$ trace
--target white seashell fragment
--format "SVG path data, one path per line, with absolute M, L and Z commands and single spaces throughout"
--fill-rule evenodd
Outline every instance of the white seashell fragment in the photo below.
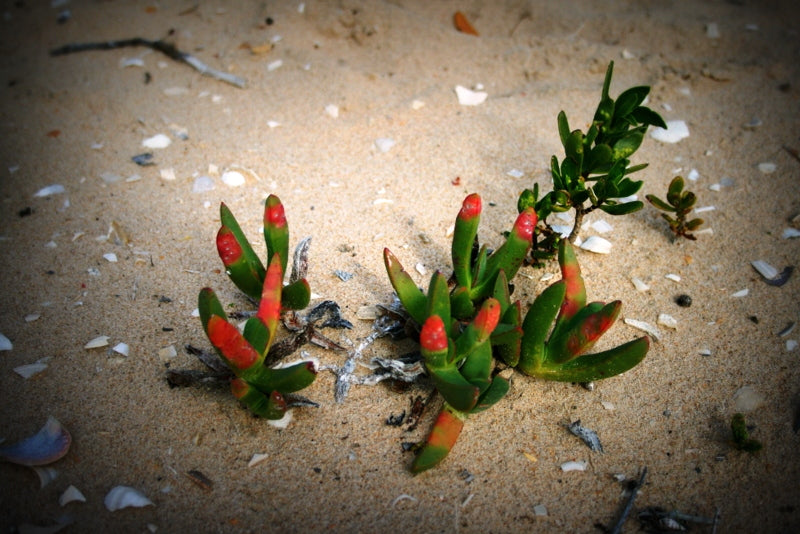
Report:
M 667 126 L 667 130 L 656 126 L 650 132 L 650 136 L 659 141 L 669 143 L 676 143 L 689 136 L 689 130 L 687 124 L 682 120 L 672 120 L 666 122 Z
M 756 260 L 751 262 L 751 264 L 755 270 L 759 272 L 766 280 L 771 280 L 777 277 L 779 273 L 777 269 L 765 261 L 761 260 Z
M 794 350 L 798 347 L 798 341 L 793 339 L 791 339 L 786 341 L 786 350 L 790 352 Z
M 192 190 L 193 193 L 202 193 L 210 191 L 214 189 L 214 182 L 212 178 L 206 175 L 201 175 L 196 178 L 193 183 Z
M 280 59 L 268 63 L 267 67 L 267 71 L 270 72 L 274 71 L 281 67 L 283 65 L 283 61 Z
M 661 334 L 657 327 L 646 322 L 634 319 L 626 318 L 625 317 L 624 322 L 628 325 L 643 331 L 651 335 L 656 341 L 660 341 L 661 337 Z
M 608 401 L 601 401 L 601 404 L 604 408 L 605 409 L 609 411 L 613 411 L 615 408 L 614 404 Z
M 248 463 L 248 467 L 253 467 L 263 462 L 268 458 L 268 454 L 264 453 L 254 453 L 252 457 Z
M 708 188 L 709 190 L 717 192 L 721 191 L 722 186 L 721 185 L 720 183 L 714 183 L 716 184 L 711 184 Z
M 676 283 L 681 281 L 681 277 L 679 275 L 671 273 L 667 274 L 666 273 L 665 278 L 666 278 L 675 282 L 677 282 Z
M 650 286 L 641 280 L 641 279 L 635 277 L 631 279 L 631 281 L 637 291 L 641 291 L 642 292 L 650 290 Z
M 293 414 L 291 409 L 287 410 L 282 418 L 277 420 L 266 420 L 269 425 L 279 429 L 283 429 L 287 428 L 293 419 Z
M 777 170 L 777 164 L 770 162 L 763 162 L 758 164 L 758 170 L 764 174 L 771 174 Z
M 764 403 L 764 397 L 751 386 L 743 386 L 733 394 L 734 408 L 736 412 L 744 413 L 753 411 Z
M 166 168 L 160 169 L 159 174 L 160 178 L 166 181 L 173 181 L 177 179 L 177 176 L 174 169 L 170 167 Z
M 117 263 L 118 259 L 115 253 L 105 253 L 104 255 L 103 253 L 103 258 L 107 260 L 108 262 L 113 263 Z
M 424 276 L 427 274 L 427 270 L 423 264 L 418 262 L 415 266 L 416 271 L 421 275 Z
M 77 501 L 80 502 L 86 502 L 85 496 L 75 486 L 71 485 L 60 495 L 59 499 L 59 503 L 62 507 L 69 503 Z
M 579 246 L 581 249 L 600 254 L 609 254 L 612 247 L 612 243 L 605 239 L 597 236 L 591 236 Z
M 712 205 L 710 206 L 704 206 L 695 208 L 694 211 L 695 214 L 699 214 L 710 211 L 715 211 L 716 207 Z
M 411 108 L 414 110 L 418 110 L 425 106 L 425 104 L 423 101 L 414 99 L 411 104 Z
M 144 139 L 142 143 L 142 147 L 153 149 L 162 149 L 168 147 L 172 142 L 170 137 L 164 134 L 157 134 L 149 138 Z
M 587 466 L 587 462 L 583 460 L 579 461 L 569 461 L 561 464 L 561 468 L 563 472 L 578 471 L 585 471 Z
M 535 515 L 536 516 L 540 516 L 540 517 L 549 515 L 546 506 L 542 504 L 538 504 L 533 507 L 533 511 Z
M 231 187 L 238 187 L 244 185 L 245 181 L 245 178 L 243 174 L 237 171 L 228 170 L 222 174 L 221 179 L 225 184 Z
M 613 226 L 601 218 L 600 220 L 595 221 L 591 224 L 591 228 L 600 233 L 607 233 L 613 230 Z
M 47 363 L 40 360 L 36 362 L 31 364 L 22 365 L 14 368 L 13 371 L 24 378 L 27 379 L 43 371 L 48 367 Z
M 54 184 L 40 189 L 34 195 L 34 197 L 46 197 L 51 195 L 64 193 L 66 190 L 64 186 L 59 184 Z
M 24 316 L 24 320 L 27 322 L 33 322 L 37 320 L 41 317 L 41 313 L 32 313 Z
M 324 110 L 330 117 L 334 118 L 338 118 L 339 114 L 339 107 L 333 104 L 328 104 L 330 105 L 325 106 Z
M 696 169 L 692 168 L 687 175 L 687 179 L 691 181 L 696 181 L 699 179 L 700 175 L 698 171 Z
M 119 485 L 111 489 L 104 499 L 104 504 L 107 509 L 112 512 L 129 507 L 141 507 L 155 505 L 143 493 L 131 487 Z
M 782 237 L 784 239 L 788 239 L 800 237 L 800 230 L 799 230 L 795 228 L 788 227 L 783 230 Z
M 272 129 L 280 126 L 281 124 L 277 121 L 272 120 L 268 120 L 267 122 L 267 126 Z
M 12 342 L 9 339 L 9 338 L 2 334 L 0 334 L 0 351 L 8 351 L 12 350 L 13 346 Z
M 91 349 L 104 347 L 109 344 L 109 336 L 102 335 L 95 338 L 91 340 L 83 346 L 86 349 Z
M 658 317 L 658 324 L 673 329 L 677 329 L 678 324 L 676 319 L 670 315 L 661 313 Z
M 720 37 L 720 34 L 718 24 L 715 22 L 711 22 L 706 25 L 706 36 L 711 39 L 716 39 Z
M 524 172 L 517 169 L 510 169 L 506 174 L 511 177 L 516 178 L 520 178 L 524 176 Z
M 739 298 L 747 296 L 749 292 L 749 289 L 745 288 L 732 294 L 731 296 L 737 298 Z
M 113 347 L 112 350 L 126 357 L 129 356 L 130 350 L 129 345 L 125 343 L 119 343 Z
M 69 433 L 54 417 L 50 416 L 44 426 L 34 435 L 14 444 L 0 447 L 0 458 L 13 463 L 30 466 L 40 466 L 50 464 L 63 457 L 67 452 L 71 443 L 71 437 Z
M 455 90 L 459 104 L 467 106 L 476 106 L 481 104 L 488 98 L 488 93 L 481 91 L 473 91 L 460 85 L 456 85 Z
M 710 349 L 706 348 L 702 349 L 698 352 L 698 353 L 703 356 L 705 356 L 707 357 L 712 355 L 712 353 Z
M 44 488 L 58 477 L 59 471 L 52 467 L 46 466 L 32 466 L 32 468 L 39 478 L 40 482 L 40 488 Z
M 358 319 L 363 320 L 373 320 L 377 319 L 380 315 L 379 309 L 375 306 L 366 305 L 358 308 L 356 315 Z
M 119 68 L 136 67 L 144 67 L 145 65 L 144 60 L 140 57 L 129 58 L 123 57 L 119 62 Z
M 158 351 L 158 357 L 162 362 L 167 363 L 174 358 L 177 357 L 177 352 L 174 346 L 175 345 L 172 345 L 162 348 Z
M 375 146 L 381 153 L 385 153 L 389 151 L 396 143 L 396 141 L 390 138 L 377 138 L 374 142 Z

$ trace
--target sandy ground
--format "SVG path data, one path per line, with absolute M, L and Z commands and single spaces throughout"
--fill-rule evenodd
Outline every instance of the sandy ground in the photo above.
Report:
M 800 150 L 800 27 L 792 1 L 756 2 L 419 2 L 366 2 L 278 2 L 67 2 L 3 2 L 0 44 L 0 251 L 0 330 L 14 345 L 0 356 L 0 434 L 9 444 L 37 431 L 52 414 L 73 434 L 72 448 L 54 467 L 59 476 L 43 489 L 30 468 L 0 463 L 0 528 L 55 525 L 66 516 L 74 522 L 66 531 L 171 532 L 380 532 L 596 532 L 614 524 L 627 497 L 616 473 L 635 480 L 645 465 L 649 472 L 624 531 L 639 531 L 636 513 L 649 506 L 707 517 L 720 513 L 718 532 L 786 532 L 800 529 L 799 436 L 793 429 L 800 391 L 799 353 L 776 333 L 798 318 L 799 277 L 778 288 L 766 285 L 749 263 L 761 258 L 779 269 L 798 262 L 800 241 L 780 237 L 800 208 L 800 163 L 784 147 Z M 562 108 L 581 129 L 592 117 L 608 61 L 616 61 L 612 96 L 633 85 L 652 85 L 650 105 L 668 119 L 685 120 L 692 135 L 674 145 L 647 138 L 633 162 L 649 162 L 642 193 L 663 194 L 672 177 L 696 169 L 699 206 L 713 206 L 699 241 L 672 243 L 664 223 L 650 206 L 630 217 L 590 216 L 613 224 L 611 255 L 579 254 L 591 299 L 623 299 L 623 316 L 655 323 L 660 312 L 676 317 L 678 330 L 666 329 L 641 365 L 588 391 L 572 384 L 550 383 L 515 374 L 507 399 L 470 420 L 449 458 L 434 471 L 412 477 L 401 442 L 422 441 L 437 410 L 434 403 L 414 432 L 384 423 L 431 389 L 354 386 L 343 404 L 333 402 L 334 374 L 325 371 L 305 393 L 320 406 L 295 411 L 294 424 L 281 432 L 247 413 L 224 388 L 170 389 L 165 367 L 203 369 L 183 345 L 210 348 L 194 312 L 198 290 L 209 285 L 237 310 L 251 307 L 222 272 L 214 244 L 220 200 L 230 205 L 254 243 L 258 244 L 262 201 L 271 192 L 282 197 L 294 242 L 312 235 L 309 281 L 318 297 L 337 300 L 355 329 L 330 335 L 351 347 L 370 332 L 371 323 L 355 318 L 361 306 L 389 302 L 392 292 L 381 259 L 388 245 L 408 267 L 449 268 L 448 230 L 466 193 L 479 192 L 487 203 L 480 236 L 491 243 L 512 224 L 518 192 L 538 181 L 545 186 L 550 156 L 561 153 L 555 118 Z M 211 79 L 156 52 L 137 48 L 49 57 L 48 50 L 68 43 L 135 37 L 162 39 L 173 29 L 170 41 L 211 65 L 247 79 L 245 90 Z M 745 416 L 765 450 L 753 456 L 731 448 L 729 427 L 737 391 L 747 385 L 762 401 Z M 102 499 L 117 484 L 143 492 L 155 505 L 110 513 Z M 575 419 L 598 432 L 606 453 L 593 453 L 563 427 Z M 155 166 L 134 165 L 145 137 L 169 134 L 172 145 L 154 152 Z M 490 97 L 478 107 L 459 106 L 453 88 L 483 84 Z M 556 265 L 517 279 L 518 295 L 527 303 L 547 285 L 538 279 Z M 250 169 L 241 187 L 226 186 L 212 167 Z M 363 358 L 407 352 L 414 344 L 380 341 Z M 620 321 L 603 340 L 609 347 L 641 334 Z M 455 11 L 465 12 L 481 36 L 459 34 L 451 22 Z M 12 370 L 48 357 L 46 370 L 26 380 Z M 325 365 L 341 365 L 347 355 L 306 347 Z M 73 484 L 87 500 L 59 506 L 59 496 Z M 209 491 L 197 486 L 185 473 L 197 469 L 214 483 Z M 104 239 L 113 223 L 130 237 L 127 245 Z M 585 472 L 562 472 L 559 466 L 569 460 L 588 460 Z M 193 193 L 196 176 L 211 176 L 214 190 Z M 88 340 L 109 335 L 109 348 L 85 350 Z M 35 198 L 37 190 L 62 184 L 66 193 Z M 693 298 L 691 308 L 679 308 L 672 299 L 684 292 Z M 109 350 L 120 342 L 131 346 L 128 358 Z M 378 137 L 397 142 L 385 153 L 375 146 Z M 143 67 L 119 67 L 124 58 L 141 58 Z M 634 275 L 651 285 L 645 293 L 633 289 Z M 266 462 L 248 468 L 253 454 L 268 454 Z M 158 353 L 167 346 L 178 350 L 166 363 Z M 346 283 L 332 273 L 337 269 L 354 274 Z M 763 162 L 775 163 L 773 174 L 758 171 Z M 56 22 L 63 8 L 71 10 L 68 22 Z M 324 111 L 338 105 L 337 119 Z M 274 41 L 268 52 L 252 51 Z

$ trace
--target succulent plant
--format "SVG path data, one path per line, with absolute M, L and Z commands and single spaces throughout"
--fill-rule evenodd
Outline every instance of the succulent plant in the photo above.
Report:
M 646 199 L 655 207 L 665 212 L 660 214 L 668 223 L 670 228 L 676 237 L 684 237 L 691 240 L 696 240 L 696 237 L 691 233 L 702 225 L 704 221 L 700 218 L 696 218 L 687 221 L 687 216 L 692 210 L 697 199 L 695 194 L 690 191 L 684 191 L 684 179 L 680 176 L 675 176 L 669 185 L 665 202 L 654 195 L 650 194 L 646 195 Z M 668 213 L 675 213 L 674 217 Z
M 616 301 L 606 304 L 599 302 L 586 303 L 586 293 L 584 283 L 573 247 L 567 240 L 559 242 L 558 258 L 563 279 L 546 288 L 534 301 L 526 316 L 522 326 L 524 332 L 517 369 L 526 374 L 549 380 L 577 382 L 589 382 L 611 377 L 631 369 L 643 359 L 649 348 L 649 338 L 645 336 L 611 349 L 599 353 L 585 354 L 604 333 L 613 325 L 621 309 L 621 301 Z M 556 322 L 550 332 L 554 318 Z
M 545 220 L 552 213 L 575 209 L 575 219 L 569 240 L 574 241 L 581 226 L 583 217 L 597 208 L 611 215 L 623 215 L 639 210 L 644 206 L 639 200 L 621 201 L 617 199 L 633 196 L 642 186 L 643 181 L 633 181 L 628 176 L 645 168 L 647 163 L 630 167 L 630 157 L 639 147 L 649 126 L 667 127 L 661 116 L 649 108 L 642 105 L 650 90 L 648 86 L 633 87 L 623 91 L 615 100 L 608 96 L 614 65 L 611 61 L 606 72 L 601 98 L 591 125 L 585 134 L 579 129 L 571 130 L 565 111 L 558 114 L 558 130 L 566 156 L 560 163 L 554 154 L 551 159 L 552 190 L 539 198 L 539 186 L 524 190 L 518 199 L 518 211 L 534 206 L 542 225 L 537 232 L 532 254 L 534 259 L 553 257 L 559 237 Z
M 260 301 L 256 315 L 247 320 L 242 332 L 234 325 L 229 323 L 223 307 L 211 288 L 201 289 L 198 299 L 199 314 L 205 333 L 220 356 L 237 377 L 230 382 L 233 395 L 255 414 L 270 419 L 282 419 L 288 408 L 286 394 L 293 393 L 310 385 L 316 377 L 316 370 L 312 362 L 301 362 L 284 368 L 269 368 L 264 362 L 274 341 L 283 309 L 301 309 L 308 305 L 310 289 L 306 279 L 296 275 L 302 274 L 303 268 L 293 269 L 293 281 L 284 287 L 283 282 L 288 252 L 288 228 L 283 207 L 278 197 L 272 195 L 267 199 L 264 217 L 264 234 L 267 245 L 268 260 L 266 269 L 247 241 L 235 218 L 225 204 L 221 205 L 221 227 L 217 235 L 217 249 L 231 279 L 247 296 Z
M 537 218 L 533 209 L 524 210 L 518 217 L 505 242 L 490 255 L 486 246 L 478 247 L 477 234 L 482 206 L 480 195 L 472 194 L 465 198 L 456 220 L 451 252 L 454 270 L 450 283 L 440 271 L 433 274 L 427 295 L 419 289 L 397 259 L 387 248 L 384 252 L 384 261 L 391 282 L 405 309 L 420 329 L 419 339 L 425 366 L 434 384 L 446 401 L 426 443 L 412 465 L 412 471 L 420 472 L 435 466 L 445 458 L 459 435 L 468 414 L 485 410 L 504 396 L 509 382 L 499 377 L 492 378 L 493 350 L 517 352 L 522 335 L 519 303 L 510 303 L 507 275 L 514 276 L 528 254 Z
M 216 242 L 219 255 L 225 266 L 227 274 L 237 287 L 252 299 L 257 300 L 261 297 L 266 271 L 260 259 L 247 240 L 237 221 L 228 207 L 222 202 L 220 208 L 221 227 L 218 232 Z M 263 231 L 267 249 L 267 265 L 271 262 L 276 253 L 280 258 L 281 272 L 286 273 L 288 259 L 289 231 L 284 208 L 279 198 L 273 194 L 266 199 L 263 221 Z M 310 287 L 304 277 L 303 269 L 293 268 L 289 283 L 282 291 L 282 304 L 284 308 L 299 310 L 308 306 L 310 299 Z

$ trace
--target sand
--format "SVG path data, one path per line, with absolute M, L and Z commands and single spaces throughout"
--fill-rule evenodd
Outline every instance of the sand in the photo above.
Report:
M 30 468 L 0 464 L 0 528 L 55 525 L 64 515 L 73 522 L 67 532 L 313 532 L 596 532 L 617 522 L 629 483 L 648 470 L 625 532 L 640 530 L 637 514 L 649 506 L 720 519 L 717 532 L 789 532 L 800 527 L 796 417 L 799 387 L 798 355 L 777 332 L 798 318 L 800 284 L 796 276 L 781 288 L 767 285 L 749 263 L 761 259 L 780 269 L 798 262 L 800 241 L 780 236 L 800 209 L 800 163 L 789 151 L 800 149 L 798 18 L 791 1 L 757 2 L 578 2 L 304 2 L 267 3 L 115 2 L 4 2 L 0 45 L 1 329 L 14 346 L 0 355 L 0 434 L 8 444 L 34 433 L 53 415 L 73 434 L 71 450 L 53 466 L 59 475 L 43 489 Z M 592 119 L 608 61 L 616 61 L 612 96 L 633 85 L 652 85 L 649 105 L 669 120 L 684 120 L 691 136 L 673 145 L 646 138 L 633 163 L 648 162 L 642 192 L 662 195 L 673 176 L 698 171 L 694 189 L 710 232 L 673 244 L 665 223 L 651 206 L 625 218 L 591 214 L 613 225 L 611 255 L 579 252 L 590 300 L 623 300 L 622 316 L 654 323 L 662 312 L 677 319 L 677 330 L 666 328 L 641 365 L 588 391 L 574 384 L 553 383 L 513 374 L 508 398 L 470 420 L 448 459 L 437 469 L 412 477 L 402 443 L 423 440 L 437 411 L 435 399 L 414 431 L 385 424 L 431 387 L 354 386 L 342 404 L 333 401 L 335 375 L 324 370 L 305 394 L 320 407 L 295 410 L 293 424 L 281 431 L 252 416 L 222 387 L 169 388 L 165 369 L 204 369 L 184 345 L 211 348 L 193 311 L 200 288 L 212 286 L 232 309 L 252 308 L 226 277 L 214 247 L 220 201 L 227 203 L 258 247 L 263 199 L 274 192 L 285 204 L 294 244 L 312 235 L 309 280 L 317 299 L 335 299 L 355 328 L 327 334 L 351 348 L 370 333 L 371 323 L 355 317 L 360 307 L 390 302 L 392 292 L 381 259 L 388 246 L 424 285 L 414 268 L 450 269 L 448 231 L 466 194 L 478 192 L 486 205 L 480 237 L 495 246 L 514 220 L 517 194 L 535 182 L 548 187 L 550 155 L 563 157 L 555 120 L 560 109 L 581 129 Z M 136 48 L 50 57 L 47 51 L 67 43 L 127 38 L 165 39 L 212 66 L 247 79 L 244 90 L 213 79 L 156 52 Z M 750 387 L 762 401 L 744 415 L 764 450 L 753 456 L 731 447 L 729 424 L 738 390 Z M 102 499 L 116 485 L 132 486 L 152 500 L 153 506 L 109 512 Z M 516 279 L 517 295 L 527 304 L 548 285 L 540 277 L 558 270 L 552 263 Z M 161 132 L 172 138 L 170 147 L 153 150 L 155 166 L 138 167 L 130 158 L 145 151 L 142 141 Z M 576 419 L 597 432 L 606 452 L 592 452 L 564 427 Z M 363 360 L 413 351 L 414 343 L 381 340 L 365 352 Z M 482 85 L 489 98 L 477 107 L 459 105 L 453 88 Z M 642 335 L 621 321 L 603 338 L 602 349 Z M 455 31 L 451 18 L 460 9 L 481 34 L 477 37 Z M 347 355 L 305 346 L 325 366 L 342 365 Z M 49 357 L 46 370 L 26 380 L 12 369 Z M 59 507 L 58 497 L 73 484 L 87 500 Z M 243 168 L 244 186 L 224 185 L 219 173 Z M 211 176 L 213 190 L 193 193 L 196 177 Z M 561 463 L 587 460 L 585 472 L 561 472 Z M 214 486 L 203 489 L 186 474 L 199 470 Z M 67 192 L 39 198 L 34 193 L 54 183 Z M 109 347 L 86 350 L 87 341 L 109 335 Z M 692 307 L 677 307 L 674 297 L 690 294 Z M 129 241 L 105 238 L 114 224 Z M 396 142 L 386 153 L 375 145 L 380 137 Z M 130 346 L 127 358 L 110 350 L 120 342 Z M 637 292 L 630 278 L 645 280 L 651 289 Z M 124 58 L 141 58 L 143 66 L 120 67 Z M 253 454 L 267 454 L 265 462 L 248 467 Z M 158 352 L 171 346 L 178 354 L 165 360 Z M 64 8 L 72 15 L 63 25 L 55 19 Z M 354 274 L 348 282 L 334 276 L 337 269 Z M 777 167 L 770 175 L 758 170 L 765 161 Z

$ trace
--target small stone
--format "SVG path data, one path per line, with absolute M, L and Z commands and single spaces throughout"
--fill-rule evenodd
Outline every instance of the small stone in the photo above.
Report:
M 658 324 L 673 329 L 677 329 L 678 324 L 675 318 L 667 314 L 661 313 L 658 317 Z
M 385 153 L 389 151 L 397 142 L 390 138 L 379 138 L 374 141 L 375 146 L 381 153 Z
M 167 363 L 174 358 L 177 357 L 177 351 L 174 346 L 175 345 L 171 345 L 158 350 L 158 357 L 163 363 Z
M 162 149 L 168 147 L 171 143 L 171 139 L 167 135 L 163 134 L 157 134 L 157 135 L 143 140 L 142 145 L 143 147 L 153 149 Z
M 685 294 L 681 294 L 675 298 L 675 301 L 678 306 L 685 307 L 690 307 L 692 304 L 692 299 L 689 295 Z
M 651 137 L 659 141 L 667 143 L 676 143 L 689 136 L 689 130 L 687 124 L 682 120 L 672 120 L 666 122 L 667 126 L 667 130 L 659 127 L 654 127 L 650 132 Z
M 473 91 L 457 84 L 455 90 L 459 104 L 466 106 L 476 106 L 481 104 L 488 98 L 488 93 L 481 91 Z
M 227 185 L 231 187 L 238 187 L 244 185 L 245 181 L 245 178 L 243 174 L 237 171 L 227 171 L 222 174 L 221 180 Z
M 331 117 L 334 118 L 338 118 L 339 114 L 339 107 L 333 104 L 329 104 L 324 108 L 326 113 Z
M 777 170 L 777 164 L 770 162 L 763 162 L 758 164 L 758 170 L 764 174 L 771 174 Z
M 631 279 L 631 281 L 637 291 L 641 291 L 642 292 L 650 290 L 650 286 L 640 279 L 635 277 Z

